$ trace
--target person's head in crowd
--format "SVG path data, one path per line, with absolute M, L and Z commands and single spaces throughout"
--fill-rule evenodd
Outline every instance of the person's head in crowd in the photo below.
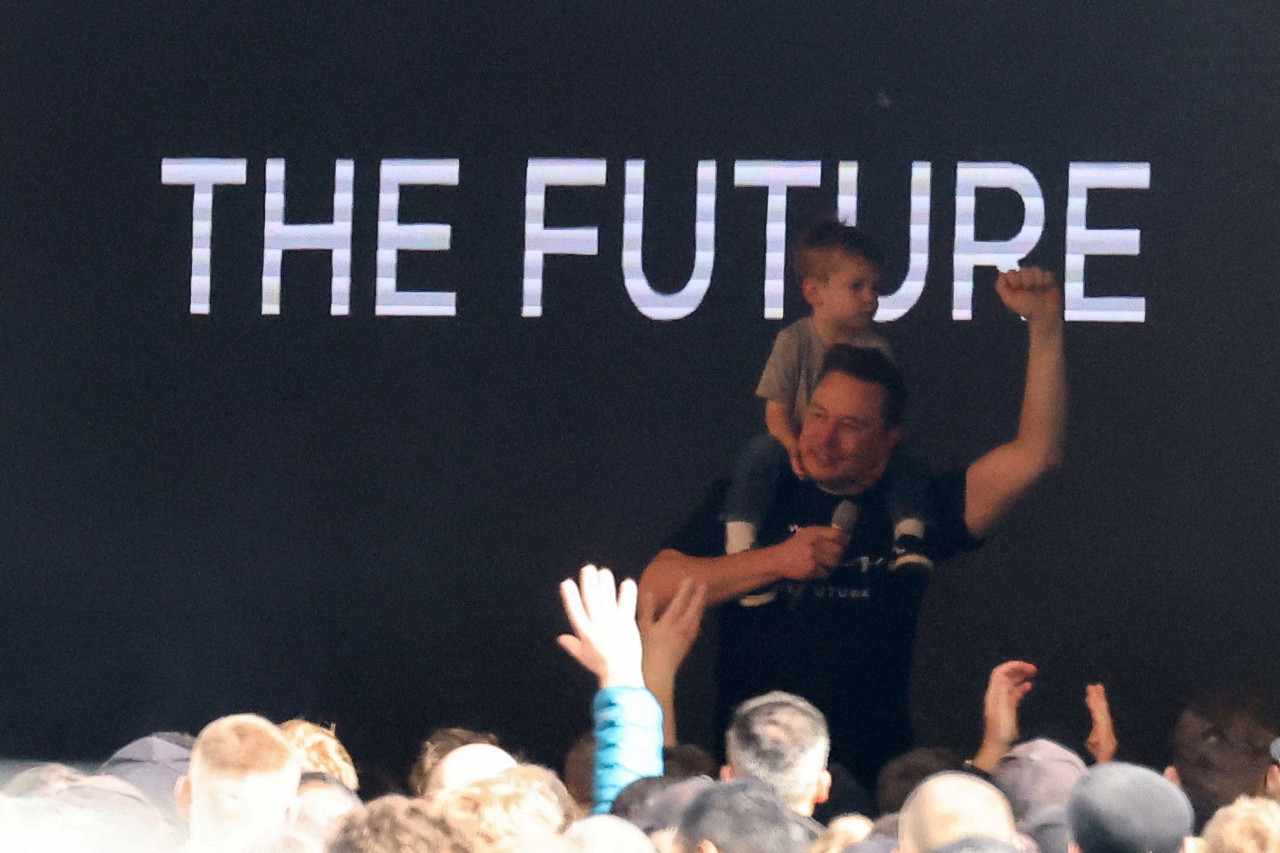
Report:
M 950 771 L 933 775 L 920 784 L 907 798 L 899 812 L 898 837 L 903 853 L 934 853 L 945 846 L 966 838 L 977 836 L 1016 846 L 1018 842 L 1018 834 L 1009 804 L 1002 793 L 993 785 L 968 773 Z
M 183 834 L 142 791 L 128 782 L 110 775 L 93 775 L 84 777 L 56 793 L 54 799 L 77 809 L 85 821 L 86 835 L 93 839 L 92 850 L 100 851 L 167 850 L 179 844 Z
M 482 846 L 495 844 L 507 838 L 559 833 L 568 826 L 571 816 L 566 814 L 564 801 L 559 797 L 546 777 L 555 775 L 541 767 L 539 774 L 531 773 L 521 767 L 513 767 L 487 778 L 483 778 L 469 785 L 439 792 L 432 801 L 435 812 L 461 832 L 471 843 Z
M 170 820 L 178 820 L 177 804 L 174 797 L 175 787 L 179 779 L 188 772 L 194 737 L 182 732 L 158 732 L 130 742 L 116 752 L 101 766 L 99 773 L 121 779 L 137 787 Z
M 1167 779 L 1149 769 L 1122 762 L 1109 762 L 1094 767 L 1080 780 L 1071 793 L 1067 811 L 1073 842 L 1071 849 L 1076 853 L 1179 853 L 1185 836 L 1192 834 L 1193 812 L 1187 796 Z
M 873 823 L 863 815 L 844 815 L 830 822 L 824 831 L 811 847 L 809 853 L 840 853 L 848 847 L 862 842 L 872 833 Z
M 478 781 L 496 776 L 504 771 L 515 767 L 517 763 L 511 755 L 498 747 L 483 743 L 474 743 L 461 746 L 447 753 L 436 765 L 427 779 L 424 794 L 432 796 L 469 785 Z
M 42 763 L 27 768 L 11 776 L 0 789 L 0 793 L 7 797 L 51 797 L 76 782 L 84 778 L 86 774 L 67 765 L 56 763 Z
M 1067 853 L 1070 835 L 1067 817 L 1067 805 L 1071 791 L 1086 772 L 1086 766 L 1080 756 L 1052 740 L 1040 738 L 1016 744 L 996 765 L 993 781 L 1008 798 L 1019 830 L 1034 840 L 1042 853 Z
M 197 737 L 192 751 L 189 773 L 177 782 L 175 794 L 179 810 L 188 819 L 190 847 L 225 852 L 245 848 L 262 838 L 281 831 L 289 819 L 296 803 L 301 767 L 298 753 L 274 724 L 256 715 L 240 714 L 220 718 L 207 725 Z
M 679 744 L 664 748 L 663 752 L 665 777 L 678 781 L 699 776 L 715 776 L 717 771 L 717 763 L 711 753 L 699 746 L 691 744 Z
M 675 784 L 676 780 L 666 777 L 651 776 L 638 778 L 623 788 L 615 798 L 610 808 L 610 814 L 628 821 L 638 826 L 652 809 L 654 804 L 665 790 Z
M 324 773 L 336 778 L 352 792 L 359 790 L 359 780 L 354 764 L 346 748 L 336 737 L 336 726 L 323 727 L 302 719 L 293 719 L 280 724 L 280 729 L 302 757 L 303 772 Z
M 447 754 L 464 745 L 478 743 L 499 746 L 499 741 L 496 735 L 458 727 L 448 727 L 435 730 L 422 744 L 419 755 L 410 772 L 409 779 L 409 790 L 419 796 L 426 794 L 430 777 L 435 768 Z
M 360 798 L 339 779 L 326 773 L 307 771 L 302 774 L 299 785 L 294 824 L 298 831 L 305 837 L 323 842 L 347 813 L 361 806 Z
M 1254 797 L 1240 797 L 1232 804 L 1221 809 L 1207 823 L 1203 835 L 1207 853 L 1280 853 L 1280 803 L 1268 798 Z
M 619 799 L 623 800 L 624 805 L 612 811 L 616 815 L 624 817 L 635 824 L 644 832 L 652 837 L 656 833 L 673 829 L 678 825 L 680 817 L 699 793 L 715 784 L 709 777 L 698 776 L 676 782 L 665 777 L 654 777 L 638 780 L 620 792 Z M 639 790 L 628 793 L 633 786 Z
M 572 824 L 565 832 L 563 836 L 576 844 L 580 851 L 587 853 L 653 853 L 654 849 L 646 834 L 633 824 L 614 815 L 593 815 Z
M 346 814 L 341 820 L 328 841 L 326 853 L 472 853 L 472 847 L 462 835 L 446 821 L 434 816 L 425 801 L 390 795 L 375 800 Z
M 563 831 L 573 821 L 586 816 L 587 812 L 583 811 L 570 794 L 564 783 L 554 771 L 539 765 L 528 763 L 523 763 L 502 773 L 504 778 L 520 786 L 526 787 L 533 791 L 540 793 L 557 804 L 564 817 L 557 831 Z
M 696 795 L 680 817 L 673 843 L 675 853 L 800 853 L 808 850 L 814 839 L 801 828 L 794 814 L 769 786 L 751 779 L 710 784 Z
M 1266 791 L 1272 759 L 1269 748 L 1278 733 L 1258 697 L 1233 694 L 1221 694 L 1197 700 L 1184 710 L 1175 723 L 1173 737 L 1173 761 L 1164 774 L 1186 793 L 1195 810 L 1197 831 L 1220 808 L 1241 796 L 1254 796 Z M 1280 794 L 1280 770 L 1273 777 Z
M 594 803 L 594 761 L 595 741 L 594 732 L 587 732 L 578 737 L 564 758 L 563 781 L 568 791 L 583 812 L 589 812 Z
M 1008 798 L 1016 821 L 1022 821 L 1040 809 L 1065 806 L 1072 790 L 1086 772 L 1084 761 L 1074 752 L 1049 739 L 1039 738 L 1017 744 L 998 761 L 992 780 Z
M 765 783 L 796 813 L 810 816 L 816 804 L 825 801 L 830 791 L 831 776 L 826 767 L 830 743 L 825 716 L 804 698 L 778 690 L 744 701 L 735 711 L 726 734 L 726 764 L 722 771 L 722 779 L 749 777 Z
M 834 219 L 822 219 L 806 229 L 796 241 L 792 251 L 793 270 L 800 283 L 802 294 L 813 310 L 814 322 L 828 329 L 847 334 L 870 328 L 876 312 L 885 254 L 883 248 L 863 231 Z
M 963 770 L 964 762 L 958 755 L 949 749 L 937 747 L 922 747 L 910 751 L 892 759 L 883 766 L 877 778 L 875 794 L 876 807 L 881 815 L 889 815 L 899 811 L 910 793 L 927 778 L 938 773 Z

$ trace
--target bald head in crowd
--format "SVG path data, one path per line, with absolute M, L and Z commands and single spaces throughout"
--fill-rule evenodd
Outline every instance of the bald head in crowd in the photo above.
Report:
M 275 724 L 257 715 L 241 714 L 216 719 L 202 730 L 193 746 L 188 774 L 180 778 L 174 791 L 179 809 L 187 817 L 189 830 L 188 849 L 194 851 L 215 850 L 221 853 L 246 849 L 284 830 L 296 801 L 301 772 L 300 757 Z
M 928 778 L 915 789 L 902 806 L 898 825 L 899 841 L 903 853 L 931 853 L 955 841 L 976 836 L 1014 845 L 1019 840 L 1009 803 L 1001 792 L 992 785 L 970 774 L 961 772 L 943 772 Z
M 510 754 L 496 746 L 484 743 L 474 743 L 461 746 L 447 753 L 432 771 L 427 780 L 425 794 L 434 795 L 468 786 L 476 782 L 498 776 L 504 771 L 517 766 L 517 762 Z

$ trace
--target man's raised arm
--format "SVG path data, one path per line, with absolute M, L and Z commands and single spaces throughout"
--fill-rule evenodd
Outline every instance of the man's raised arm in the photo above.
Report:
M 1067 390 L 1063 336 L 1063 292 L 1052 273 L 1032 267 L 1002 274 L 997 279 L 997 291 L 1005 305 L 1026 320 L 1029 334 L 1027 376 L 1017 436 L 1010 442 L 996 448 L 972 463 L 966 473 L 966 526 L 975 537 L 982 537 L 1003 518 L 1039 477 L 1062 462 L 1067 404 Z
M 833 527 L 816 526 L 803 528 L 778 545 L 720 557 L 694 557 L 672 548 L 663 549 L 644 570 L 640 582 L 641 593 L 652 595 L 659 609 L 665 608 L 685 578 L 705 587 L 707 604 L 714 605 L 736 598 L 779 579 L 814 579 L 827 577 L 829 568 L 838 564 L 848 535 Z

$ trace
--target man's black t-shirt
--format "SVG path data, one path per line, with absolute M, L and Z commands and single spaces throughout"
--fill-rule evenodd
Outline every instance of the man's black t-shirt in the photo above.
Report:
M 907 704 L 909 672 L 918 614 L 929 576 L 918 570 L 891 570 L 893 529 L 885 498 L 885 479 L 853 499 L 829 494 L 811 484 L 786 475 L 780 478 L 772 508 L 758 531 L 758 548 L 782 542 L 801 526 L 830 525 L 836 508 L 846 498 L 858 506 L 858 516 L 841 564 L 824 581 L 780 581 L 720 608 L 720 651 L 717 666 L 717 722 L 722 732 L 735 706 L 744 699 L 775 688 L 809 698 L 827 717 L 832 739 L 832 757 L 849 766 L 870 791 L 879 769 L 888 759 L 910 748 L 911 734 Z M 924 550 L 936 565 L 961 550 L 978 547 L 964 525 L 964 471 L 935 477 L 930 483 L 939 518 L 926 530 Z M 719 514 L 725 488 L 722 482 L 667 546 L 693 557 L 723 556 L 724 526 Z M 747 607 L 741 601 L 763 602 Z

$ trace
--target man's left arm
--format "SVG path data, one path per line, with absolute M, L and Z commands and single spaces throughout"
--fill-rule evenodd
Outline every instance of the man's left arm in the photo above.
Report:
M 1064 348 L 1063 291 L 1052 273 L 1033 267 L 1000 274 L 995 288 L 1006 306 L 1026 320 L 1029 336 L 1027 376 L 1017 436 L 1010 442 L 997 447 L 971 464 L 966 472 L 965 522 L 970 534 L 981 539 L 1022 498 L 1039 477 L 1062 462 L 1067 406 L 1067 389 Z

